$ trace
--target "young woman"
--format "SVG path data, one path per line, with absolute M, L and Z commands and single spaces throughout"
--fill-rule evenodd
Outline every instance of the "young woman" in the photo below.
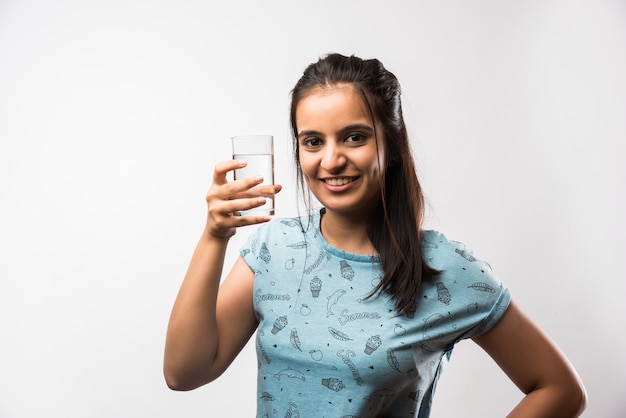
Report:
M 256 330 L 258 373 L 257 417 L 428 417 L 436 382 L 456 342 L 470 338 L 486 351 L 526 396 L 512 410 L 509 417 L 577 417 L 585 407 L 585 391 L 576 373 L 558 349 L 517 307 L 503 283 L 492 273 L 488 264 L 475 258 L 463 244 L 449 240 L 438 232 L 422 230 L 423 200 L 401 111 L 399 82 L 379 61 L 331 54 L 308 67 L 292 92 L 291 118 L 298 178 L 323 206 L 300 218 L 278 219 L 234 216 L 236 212 L 262 205 L 267 195 L 280 191 L 280 185 L 259 187 L 260 177 L 227 182 L 225 175 L 246 162 L 227 161 L 216 164 L 212 185 L 207 195 L 208 218 L 172 311 L 166 341 L 164 371 L 168 386 L 176 390 L 190 390 L 219 378 Z M 240 256 L 220 287 L 220 281 L 227 244 L 237 227 L 262 223 L 240 251 Z

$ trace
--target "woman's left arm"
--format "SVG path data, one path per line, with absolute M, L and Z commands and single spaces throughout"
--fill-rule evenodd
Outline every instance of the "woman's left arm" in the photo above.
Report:
M 578 375 L 567 359 L 553 342 L 525 315 L 515 303 L 511 303 L 503 316 L 489 331 L 472 339 L 489 354 L 509 377 L 526 395 L 507 417 L 539 418 L 543 417 L 556 418 L 578 417 L 586 407 L 586 391 Z

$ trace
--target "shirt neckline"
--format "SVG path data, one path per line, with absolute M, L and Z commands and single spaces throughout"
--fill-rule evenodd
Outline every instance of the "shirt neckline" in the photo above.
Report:
M 371 255 L 358 254 L 345 251 L 329 244 L 321 232 L 320 224 L 322 215 L 326 210 L 325 206 L 317 210 L 312 213 L 312 222 L 314 230 L 313 238 L 321 245 L 324 250 L 330 254 L 343 259 L 359 262 L 374 263 L 380 263 L 379 255 L 375 254 Z

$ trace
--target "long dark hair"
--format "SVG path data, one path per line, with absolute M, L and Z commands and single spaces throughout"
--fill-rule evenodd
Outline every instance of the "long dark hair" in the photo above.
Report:
M 417 294 L 421 281 L 437 274 L 422 260 L 421 241 L 421 226 L 424 214 L 424 196 L 418 180 L 407 131 L 402 114 L 400 85 L 394 74 L 387 70 L 379 60 L 373 59 L 366 60 L 353 56 L 344 56 L 340 54 L 329 54 L 307 67 L 292 91 L 290 118 L 295 155 L 298 186 L 304 191 L 304 179 L 299 160 L 298 132 L 296 124 L 296 106 L 314 87 L 350 84 L 359 92 L 370 113 L 371 121 L 382 125 L 385 155 L 383 175 L 381 181 L 381 200 L 372 219 L 383 219 L 385 222 L 371 222 L 368 228 L 368 235 L 378 252 L 384 276 L 370 296 L 383 291 L 390 295 L 399 314 L 404 314 L 415 306 Z

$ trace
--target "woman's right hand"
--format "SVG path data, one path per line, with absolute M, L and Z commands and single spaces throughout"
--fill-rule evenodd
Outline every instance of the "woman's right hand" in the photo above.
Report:
M 260 176 L 231 181 L 227 181 L 227 172 L 246 166 L 246 162 L 239 160 L 229 160 L 218 163 L 214 169 L 212 184 L 206 196 L 208 212 L 206 231 L 209 236 L 219 239 L 227 239 L 234 235 L 237 227 L 267 222 L 272 219 L 267 216 L 238 216 L 239 211 L 248 210 L 262 205 L 266 202 L 266 198 L 270 198 L 281 190 L 281 185 L 260 185 L 264 179 Z
M 246 165 L 242 161 L 223 161 L 215 166 L 212 184 L 206 196 L 208 211 L 206 227 L 196 247 L 173 307 L 168 327 L 164 357 L 164 375 L 169 387 L 176 390 L 189 390 L 210 382 L 222 374 L 244 346 L 257 327 L 257 323 L 253 308 L 253 295 L 254 273 L 241 257 L 237 258 L 229 274 L 221 281 L 228 238 L 234 234 L 237 227 L 265 222 L 272 219 L 266 216 L 256 216 L 244 217 L 235 215 L 238 211 L 251 209 L 264 203 L 265 198 L 280 190 L 281 186 L 261 185 L 262 179 L 253 177 L 234 181 L 227 181 L 227 172 Z

